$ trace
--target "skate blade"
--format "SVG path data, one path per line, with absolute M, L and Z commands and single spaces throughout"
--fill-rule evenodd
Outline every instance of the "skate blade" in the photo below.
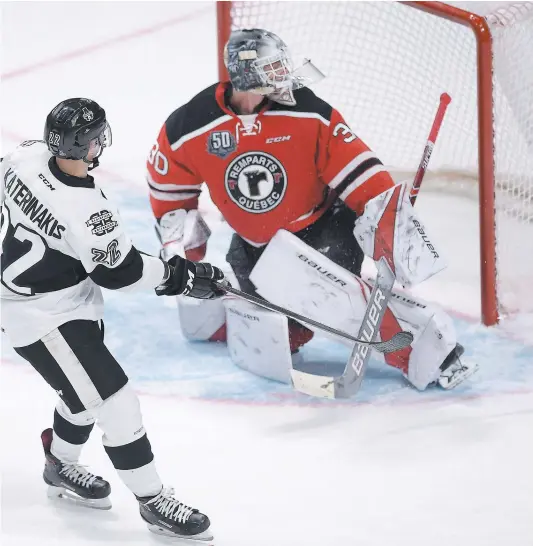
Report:
M 75 505 L 82 506 L 93 509 L 106 510 L 111 509 L 112 505 L 109 497 L 101 499 L 86 499 L 77 495 L 63 487 L 49 486 L 47 493 L 48 498 L 53 501 L 68 502 Z
M 477 372 L 479 368 L 478 364 L 468 360 L 462 359 L 461 360 L 462 363 L 466 364 L 466 365 L 461 372 L 456 374 L 444 382 L 440 380 L 438 382 L 441 387 L 446 390 L 452 389 L 463 382 Z
M 207 546 L 207 543 L 212 542 L 209 546 L 213 546 L 213 535 L 209 529 L 196 535 L 181 535 L 174 533 L 163 527 L 152 524 L 147 524 L 149 531 L 157 535 L 166 537 L 170 539 L 174 542 L 180 542 L 187 545 L 200 544 Z

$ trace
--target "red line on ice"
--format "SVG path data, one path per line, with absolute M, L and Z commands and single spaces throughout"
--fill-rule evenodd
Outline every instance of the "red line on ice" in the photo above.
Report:
M 138 29 L 130 33 L 114 37 L 92 45 L 70 51 L 67 53 L 20 68 L 8 72 L 0 76 L 1 80 L 7 80 L 22 76 L 35 71 L 79 57 L 87 55 L 95 51 L 107 48 L 111 46 L 151 34 L 175 25 L 190 21 L 212 10 L 212 6 L 195 10 L 187 14 L 164 21 L 145 28 Z

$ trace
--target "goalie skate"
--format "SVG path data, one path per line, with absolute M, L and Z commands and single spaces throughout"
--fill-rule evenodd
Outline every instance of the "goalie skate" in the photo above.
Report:
M 149 531 L 186 544 L 205 544 L 213 540 L 213 536 L 209 528 L 210 522 L 207 516 L 177 500 L 174 496 L 174 490 L 170 488 L 163 488 L 159 494 L 153 497 L 138 498 L 141 517 L 146 521 Z
M 56 458 L 50 451 L 53 434 L 52 429 L 46 429 L 41 436 L 46 458 L 45 467 L 43 474 L 43 479 L 48 486 L 47 497 L 54 501 L 64 501 L 72 504 L 95 509 L 107 510 L 112 506 L 109 497 L 111 489 L 109 483 L 101 478 L 91 473 L 82 465 L 65 463 Z
M 464 351 L 464 348 L 458 343 L 457 347 L 450 353 L 441 367 L 441 375 L 437 381 L 438 385 L 447 390 L 454 388 L 475 373 L 479 367 L 477 363 L 467 358 L 461 358 Z

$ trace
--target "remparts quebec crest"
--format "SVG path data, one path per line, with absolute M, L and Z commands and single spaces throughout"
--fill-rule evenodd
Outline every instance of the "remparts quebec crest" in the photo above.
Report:
M 281 162 L 271 155 L 263 152 L 247 152 L 234 159 L 227 168 L 225 175 L 225 184 L 226 190 L 232 200 L 242 209 L 248 212 L 258 214 L 270 211 L 279 205 L 284 196 L 287 186 L 287 177 L 286 172 Z

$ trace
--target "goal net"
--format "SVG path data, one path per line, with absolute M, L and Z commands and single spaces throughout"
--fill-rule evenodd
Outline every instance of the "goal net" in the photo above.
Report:
M 479 245 L 483 317 L 485 323 L 492 324 L 501 316 L 519 312 L 533 312 L 533 95 L 533 2 L 455 2 L 447 4 L 436 2 L 360 2 L 219 2 L 219 37 L 226 40 L 230 29 L 259 27 L 273 31 L 287 43 L 295 59 L 307 57 L 326 74 L 327 78 L 313 89 L 340 111 L 354 130 L 378 155 L 397 179 L 409 179 L 416 172 L 441 92 L 448 92 L 452 98 L 431 162 L 423 192 L 428 188 L 461 193 L 479 201 L 480 241 Z M 459 221 L 450 209 L 449 222 Z M 469 11 L 479 16 L 471 18 Z

